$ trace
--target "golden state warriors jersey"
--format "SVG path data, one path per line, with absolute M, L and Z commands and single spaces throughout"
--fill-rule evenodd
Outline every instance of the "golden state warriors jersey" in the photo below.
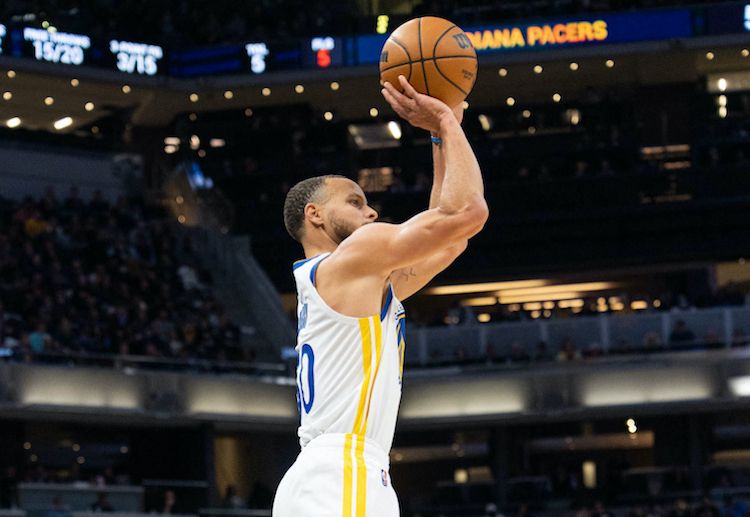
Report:
M 315 286 L 315 273 L 318 266 L 330 253 L 325 253 L 307 260 L 296 262 L 294 268 L 298 299 L 297 311 L 298 317 L 297 349 L 299 361 L 296 373 L 298 405 L 301 421 L 298 432 L 302 449 L 317 436 L 331 433 L 345 434 L 348 447 L 357 447 L 359 437 L 370 439 L 379 445 L 386 454 L 390 451 L 400 402 L 405 340 L 405 313 L 402 305 L 395 297 L 390 286 L 381 313 L 361 318 L 346 316 L 335 311 L 323 301 Z

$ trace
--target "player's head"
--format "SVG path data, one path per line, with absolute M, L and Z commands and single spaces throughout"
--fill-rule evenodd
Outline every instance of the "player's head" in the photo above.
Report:
M 287 194 L 284 207 L 284 222 L 287 230 L 294 239 L 303 244 L 314 235 L 325 235 L 338 244 L 363 225 L 375 221 L 378 213 L 368 205 L 364 193 L 357 183 L 343 176 L 335 175 L 327 175 L 310 178 L 297 183 Z

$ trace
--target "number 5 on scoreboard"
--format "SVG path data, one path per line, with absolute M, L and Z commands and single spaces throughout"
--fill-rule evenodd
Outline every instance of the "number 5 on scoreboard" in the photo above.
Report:
M 309 344 L 305 344 L 301 347 L 297 371 L 298 406 L 301 414 L 303 408 L 307 415 L 313 407 L 315 393 L 314 388 L 314 353 L 312 348 Z

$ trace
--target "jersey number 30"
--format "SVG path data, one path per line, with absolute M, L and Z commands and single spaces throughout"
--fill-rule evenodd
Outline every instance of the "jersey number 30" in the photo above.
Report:
M 300 411 L 304 408 L 305 413 L 309 413 L 312 408 L 315 394 L 314 385 L 314 353 L 312 347 L 308 344 L 304 344 L 301 349 L 299 358 L 297 384 L 298 394 L 298 403 Z

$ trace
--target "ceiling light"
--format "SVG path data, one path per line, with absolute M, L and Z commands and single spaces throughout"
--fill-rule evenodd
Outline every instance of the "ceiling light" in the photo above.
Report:
M 91 110 L 92 112 L 95 108 L 95 106 L 93 102 L 86 102 L 84 106 L 85 110 L 90 112 Z
M 123 85 L 121 89 L 123 93 L 128 94 L 132 91 L 131 87 L 128 85 Z
M 225 99 L 229 100 L 233 98 L 234 95 L 232 91 L 230 90 L 228 90 L 224 92 L 224 95 Z
M 333 118 L 333 113 L 329 111 L 326 111 L 324 114 L 324 119 L 327 121 L 331 121 Z
M 194 103 L 198 102 L 199 98 L 198 94 L 196 93 L 191 93 L 189 96 L 189 100 Z
M 226 141 L 224 139 L 218 138 L 213 138 L 209 140 L 209 143 L 210 147 L 214 148 L 218 148 L 223 147 L 226 145 Z
M 615 64 L 614 60 L 610 59 L 609 59 L 605 61 L 605 66 L 609 68 L 613 68 L 615 65 Z
M 190 138 L 190 143 L 191 149 L 196 150 L 200 147 L 200 138 L 196 135 L 192 135 Z
M 505 68 L 500 68 L 498 71 L 498 75 L 501 77 L 506 77 L 508 74 L 508 70 Z
M 164 148 L 164 152 L 167 154 L 174 154 L 178 150 L 177 146 L 173 145 L 166 145 Z
M 44 99 L 44 104 L 48 106 L 51 106 L 53 103 L 54 105 L 54 98 L 50 96 L 49 96 Z
M 552 97 L 552 100 L 556 103 L 557 103 L 561 101 L 561 95 L 558 93 L 554 93 Z
M 466 110 L 469 108 L 469 103 L 467 101 L 463 101 L 462 106 L 463 109 Z
M 742 49 L 741 52 L 742 57 L 749 57 L 750 55 L 750 49 Z
M 371 117 L 377 117 L 379 113 L 378 109 L 374 107 L 372 107 L 369 112 Z
M 301 94 L 304 92 L 304 86 L 300 84 L 299 84 L 294 87 L 296 93 Z
M 485 132 L 490 131 L 490 130 L 492 126 L 490 119 L 484 114 L 479 114 L 478 119 L 482 128 Z
M 196 121 L 197 119 L 197 114 L 195 113 L 190 113 L 189 116 L 189 120 L 192 121 Z
M 708 61 L 712 60 L 715 58 L 715 54 L 714 53 L 709 51 L 710 52 L 707 52 L 705 56 Z
M 12 79 L 16 77 L 16 72 L 13 70 L 8 70 L 7 75 L 7 77 Z
M 541 74 L 543 71 L 543 67 L 540 65 L 535 65 L 533 69 L 534 73 L 539 74 Z
M 393 121 L 389 121 L 387 126 L 389 131 L 393 137 L 394 139 L 398 140 L 401 138 L 402 134 L 401 128 L 398 122 Z
M 80 83 L 78 79 L 74 78 L 75 79 L 71 79 L 70 83 L 72 87 L 78 87 Z
M 181 142 L 180 138 L 175 136 L 171 136 L 173 137 L 166 137 L 164 140 L 164 144 L 167 145 L 178 146 Z
M 727 80 L 724 78 L 719 78 L 717 84 L 719 91 L 724 92 L 726 91 L 727 87 Z
M 339 90 L 340 86 L 340 84 L 339 83 L 334 81 L 330 83 L 330 89 L 334 91 L 335 91 Z
M 200 149 L 197 154 L 198 154 L 199 157 L 204 158 L 206 155 L 206 151 L 204 149 Z
M 531 113 L 530 110 L 523 110 L 522 114 L 523 118 L 527 119 L 531 117 Z
M 262 93 L 263 96 L 270 96 L 271 94 L 271 89 L 267 87 L 266 87 L 264 88 L 263 88 L 261 93 Z
M 512 97 L 508 97 L 506 100 L 506 104 L 509 106 L 511 106 L 515 105 L 515 99 Z
M 67 116 L 67 117 L 62 118 L 54 122 L 54 128 L 57 130 L 61 130 L 72 125 L 73 121 L 72 117 Z
M 253 113 L 252 109 L 250 108 L 246 108 L 244 111 L 244 115 L 249 118 L 250 117 L 252 117 Z
M 100 130 L 101 129 L 97 126 L 92 126 L 91 129 L 92 134 L 99 134 Z
M 21 119 L 18 117 L 14 117 L 12 118 L 7 120 L 6 123 L 7 127 L 11 128 L 15 128 L 21 125 Z
M 499 291 L 503 291 L 511 289 L 542 287 L 548 285 L 550 281 L 542 280 L 519 280 L 517 281 L 495 282 L 450 285 L 430 288 L 426 290 L 426 294 L 437 295 L 447 295 Z
M 12 99 L 13 94 L 9 91 L 7 91 L 3 93 L 3 99 L 7 101 Z
M 577 71 L 579 68 L 579 64 L 576 62 L 571 62 L 569 65 L 570 70 L 573 71 Z

